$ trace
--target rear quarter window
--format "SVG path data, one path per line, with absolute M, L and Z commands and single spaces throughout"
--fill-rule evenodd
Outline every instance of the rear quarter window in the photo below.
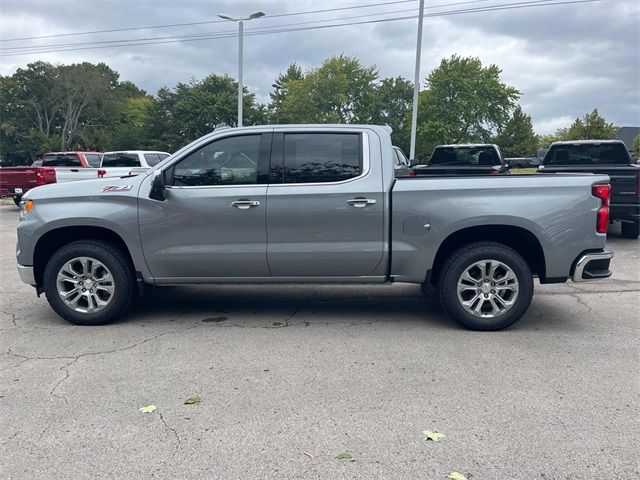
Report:
M 160 157 L 157 153 L 146 153 L 145 152 L 144 157 L 146 161 L 149 166 L 154 166 L 158 164 L 162 159 Z
M 84 154 L 85 158 L 90 167 L 97 168 L 95 167 L 100 167 L 102 156 L 98 154 Z

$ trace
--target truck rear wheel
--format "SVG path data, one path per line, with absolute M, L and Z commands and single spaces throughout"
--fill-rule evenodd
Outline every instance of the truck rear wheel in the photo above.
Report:
M 621 233 L 624 238 L 637 239 L 640 235 L 640 221 L 635 221 L 631 223 L 626 222 L 622 222 L 621 227 Z
M 72 323 L 80 325 L 100 325 L 110 323 L 118 319 L 130 305 L 135 293 L 135 278 L 124 254 L 107 242 L 96 240 L 82 240 L 66 245 L 55 252 L 46 265 L 43 280 L 44 291 L 51 307 L 63 318 Z
M 531 302 L 533 293 L 533 279 L 531 271 L 527 263 L 516 251 L 502 244 L 491 242 L 478 242 L 458 250 L 447 259 L 441 270 L 439 285 L 440 300 L 446 312 L 461 325 L 474 330 L 498 330 L 508 327 L 520 319 L 527 310 Z

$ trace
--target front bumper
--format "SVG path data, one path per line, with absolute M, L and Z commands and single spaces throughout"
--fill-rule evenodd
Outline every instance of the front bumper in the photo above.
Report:
M 27 266 L 23 266 L 18 264 L 17 266 L 18 272 L 22 281 L 28 285 L 37 286 L 35 278 L 34 271 L 33 267 Z
M 585 253 L 580 256 L 575 263 L 572 278 L 572 282 L 581 282 L 602 279 L 610 277 L 612 273 L 609 268 L 610 261 L 613 257 L 613 252 L 607 251 L 602 251 L 598 252 Z

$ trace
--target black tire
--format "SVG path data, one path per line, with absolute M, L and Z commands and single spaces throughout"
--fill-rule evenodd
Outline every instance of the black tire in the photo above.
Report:
M 439 291 L 440 301 L 445 311 L 459 324 L 469 329 L 487 331 L 501 330 L 511 325 L 521 318 L 527 310 L 531 302 L 533 294 L 533 276 L 527 263 L 516 251 L 502 244 L 491 242 L 480 242 L 471 244 L 456 251 L 446 260 L 441 270 L 439 281 Z M 458 298 L 457 288 L 459 279 L 465 270 L 475 263 L 484 259 L 494 259 L 501 262 L 512 270 L 518 281 L 519 292 L 514 304 L 509 310 L 493 318 L 479 318 L 466 311 Z
M 631 223 L 626 222 L 622 222 L 621 227 L 621 231 L 622 237 L 632 239 L 637 239 L 640 235 L 640 221 L 635 221 Z
M 135 276 L 124 254 L 108 242 L 97 240 L 81 240 L 69 244 L 61 248 L 54 253 L 47 263 L 44 271 L 43 282 L 44 291 L 49 304 L 57 314 L 71 323 L 79 325 L 102 325 L 114 322 L 120 318 L 131 304 L 135 295 Z M 64 264 L 75 257 L 90 256 L 101 262 L 108 268 L 112 275 L 115 288 L 110 302 L 103 310 L 93 313 L 82 313 L 74 310 L 65 304 L 58 293 L 56 282 L 57 275 Z
M 20 206 L 21 198 L 23 197 L 19 196 L 20 197 L 15 196 L 17 197 L 13 197 L 13 202 L 14 200 L 15 205 L 19 207 Z

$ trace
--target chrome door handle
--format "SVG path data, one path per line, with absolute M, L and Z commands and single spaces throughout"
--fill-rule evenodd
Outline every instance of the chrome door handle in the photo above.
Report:
M 248 209 L 252 207 L 256 207 L 260 205 L 260 201 L 244 200 L 237 200 L 230 203 L 231 206 L 240 209 Z
M 377 203 L 378 202 L 374 199 L 360 198 L 355 198 L 347 201 L 347 204 L 356 208 L 363 208 L 369 205 L 373 205 Z

